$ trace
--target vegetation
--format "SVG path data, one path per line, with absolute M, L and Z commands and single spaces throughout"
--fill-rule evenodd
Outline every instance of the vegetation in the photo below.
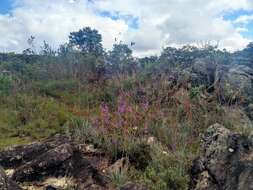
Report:
M 186 46 L 178 49 L 174 48 L 165 48 L 160 57 L 133 58 L 131 48 L 125 44 L 115 44 L 112 51 L 105 51 L 101 45 L 102 37 L 98 31 L 87 27 L 76 32 L 72 32 L 69 37 L 69 42 L 60 46 L 59 50 L 54 50 L 45 42 L 39 51 L 33 45 L 34 37 L 28 40 L 31 47 L 22 54 L 0 54 L 0 147 L 25 143 L 45 138 L 57 133 L 66 133 L 76 141 L 90 143 L 105 150 L 113 161 L 123 157 L 129 157 L 131 167 L 126 171 L 111 176 L 115 186 L 120 186 L 128 180 L 138 181 L 145 184 L 151 189 L 187 189 L 189 181 L 189 170 L 192 160 L 198 155 L 199 149 L 200 134 L 211 124 L 218 122 L 227 126 L 228 122 L 223 117 L 222 105 L 215 93 L 207 101 L 207 90 L 204 86 L 190 87 L 182 80 L 172 80 L 174 76 L 173 72 L 191 66 L 196 58 L 208 58 L 217 64 L 229 64 L 236 60 L 242 60 L 241 64 L 252 66 L 252 43 L 242 52 L 230 53 L 209 45 L 201 48 Z M 239 58 L 243 55 L 247 59 L 247 63 Z M 155 140 L 150 143 L 150 138 Z

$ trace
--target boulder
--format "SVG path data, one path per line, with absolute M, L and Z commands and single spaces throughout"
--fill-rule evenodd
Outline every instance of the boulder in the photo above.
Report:
M 64 175 L 68 167 L 65 162 L 69 160 L 73 155 L 73 148 L 68 144 L 63 144 L 38 156 L 31 161 L 25 164 L 18 168 L 17 168 L 12 177 L 13 180 L 20 182 L 29 181 L 33 181 L 41 179 L 44 176 L 48 176 L 52 175 L 56 176 L 60 175 Z
M 253 121 L 253 104 L 249 104 L 245 109 L 246 112 L 250 119 L 251 118 Z
M 126 172 L 129 168 L 129 162 L 128 158 L 124 158 L 124 157 L 118 160 L 110 166 L 107 170 L 107 172 L 110 176 L 115 174 L 119 174 L 121 172 Z
M 69 143 L 69 141 L 67 137 L 59 135 L 47 139 L 43 142 L 38 142 L 23 146 L 10 147 L 0 152 L 0 165 L 4 168 L 15 168 L 34 159 L 36 157 L 48 151 L 49 150 L 54 148 L 60 145 L 65 143 Z
M 235 133 L 218 124 L 209 127 L 202 137 L 203 146 L 201 156 L 194 161 L 191 171 L 191 177 L 192 177 L 190 189 L 199 190 L 249 190 L 253 189 L 253 141 L 252 136 L 247 137 L 241 134 Z
M 216 73 L 216 80 L 217 82 L 215 86 L 216 91 L 219 92 L 220 97 L 224 100 L 231 102 L 238 100 L 239 100 L 244 103 L 250 103 L 253 99 L 253 69 L 247 66 L 243 65 L 230 65 L 224 66 L 225 65 L 218 67 Z
M 196 59 L 193 64 L 192 67 L 188 68 L 183 71 L 183 75 L 184 81 L 188 81 L 194 86 L 200 86 L 202 85 L 206 87 L 211 91 L 215 80 L 216 64 L 211 60 L 207 58 L 203 58 L 201 59 Z
M 0 167 L 0 190 L 22 190 L 16 183 L 7 177 L 2 167 Z
M 19 183 L 22 188 L 35 189 L 38 187 L 42 187 L 45 189 L 50 189 L 54 188 L 59 189 L 64 189 L 68 185 L 74 186 L 73 189 L 106 189 L 110 179 L 103 173 L 103 168 L 108 167 L 109 160 L 102 152 L 89 145 L 81 144 L 77 144 L 64 136 L 54 136 L 42 142 L 10 148 L 0 152 L 0 163 L 4 164 L 4 168 L 8 171 L 15 171 L 10 173 L 10 182 L 14 181 Z M 0 176 L 3 176 L 4 182 L 6 182 L 7 177 L 1 173 Z M 65 176 L 68 179 L 72 179 L 68 182 L 71 184 L 66 184 Z

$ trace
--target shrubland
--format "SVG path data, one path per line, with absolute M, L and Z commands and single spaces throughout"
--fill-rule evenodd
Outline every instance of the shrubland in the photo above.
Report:
M 227 115 L 229 109 L 236 109 L 245 104 L 242 97 L 230 98 L 222 98 L 219 91 L 212 86 L 218 81 L 212 81 L 211 85 L 206 85 L 206 79 L 200 79 L 202 72 L 196 72 L 199 79 L 197 83 L 187 78 L 184 71 L 188 71 L 194 64 L 197 59 L 206 59 L 216 66 L 234 64 L 246 65 L 252 68 L 252 58 L 249 52 L 253 52 L 252 44 L 243 50 L 234 53 L 230 53 L 213 46 L 197 47 L 187 46 L 180 48 L 165 48 L 160 56 L 154 56 L 142 58 L 133 58 L 131 47 L 125 44 L 115 44 L 112 51 L 104 51 L 101 44 L 102 38 L 98 31 L 87 28 L 71 33 L 69 43 L 63 45 L 57 50 L 52 50 L 46 42 L 40 51 L 29 48 L 21 54 L 8 53 L 0 54 L 0 147 L 21 144 L 43 139 L 58 133 L 64 133 L 77 142 L 84 143 L 90 143 L 104 150 L 113 162 L 126 156 L 129 160 L 130 167 L 120 173 L 115 173 L 112 177 L 113 184 L 118 187 L 128 181 L 135 181 L 145 184 L 151 189 L 187 189 L 189 182 L 189 170 L 192 160 L 198 156 L 200 145 L 200 135 L 210 125 L 217 122 L 238 131 L 237 127 Z M 237 120 L 241 112 L 235 112 L 231 119 Z

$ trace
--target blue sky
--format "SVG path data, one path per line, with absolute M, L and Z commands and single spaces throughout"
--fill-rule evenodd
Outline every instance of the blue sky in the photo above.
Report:
M 245 16 L 246 15 L 248 16 L 253 15 L 253 11 L 247 10 L 241 10 L 243 9 L 227 13 L 223 15 L 224 19 L 229 20 L 235 20 L 241 16 Z M 248 38 L 253 39 L 253 19 L 246 24 L 234 24 L 236 28 L 237 27 L 243 27 L 247 29 L 249 31 L 241 31 L 240 33 L 246 38 Z
M 12 5 L 11 0 L 0 0 L 0 12 L 1 14 L 5 14 L 10 12 L 12 8 Z
M 178 1 L 172 0 L 159 0 L 159 2 L 152 0 L 88 0 L 0 0 L 0 36 L 6 36 L 0 39 L 0 51 L 21 51 L 27 47 L 27 38 L 32 35 L 36 37 L 38 48 L 44 39 L 53 46 L 57 48 L 61 44 L 67 42 L 69 33 L 77 30 L 85 26 L 89 26 L 98 30 L 103 35 L 103 44 L 105 48 L 110 49 L 115 41 L 116 38 L 128 44 L 132 42 L 137 44 L 132 48 L 137 55 L 147 55 L 159 53 L 164 46 L 179 46 L 187 44 L 201 44 L 202 42 L 219 41 L 221 48 L 226 48 L 231 51 L 241 49 L 253 40 L 253 0 L 182 0 Z M 18 1 L 18 8 L 12 5 Z
M 102 11 L 98 12 L 99 15 L 103 17 L 107 17 L 112 19 L 113 20 L 123 20 L 127 23 L 130 28 L 134 29 L 138 29 L 139 27 L 139 18 L 132 15 L 122 14 L 120 12 L 116 11 L 111 12 L 107 11 Z

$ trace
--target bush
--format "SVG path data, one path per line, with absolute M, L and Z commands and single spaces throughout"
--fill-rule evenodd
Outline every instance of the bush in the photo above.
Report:
M 173 154 L 162 151 L 161 147 L 157 146 L 156 146 L 152 148 L 153 153 L 152 156 L 152 160 L 150 160 L 150 164 L 149 165 L 141 176 L 142 176 L 141 179 L 152 190 L 185 190 L 188 188 L 189 178 L 187 171 L 188 171 L 189 167 L 186 157 L 183 157 L 178 154 L 173 153 Z
M 13 82 L 10 76 L 6 76 L 2 74 L 0 74 L 0 95 L 3 94 L 1 95 L 5 95 L 9 94 L 12 88 L 12 84 Z

